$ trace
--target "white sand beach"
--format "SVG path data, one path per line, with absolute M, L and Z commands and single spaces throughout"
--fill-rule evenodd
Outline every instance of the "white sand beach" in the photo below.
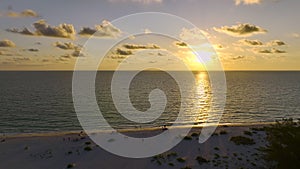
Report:
M 201 130 L 201 128 L 193 128 L 190 133 L 190 137 L 187 137 L 183 140 L 175 147 L 169 151 L 157 156 L 151 158 L 133 159 L 116 156 L 104 150 L 92 142 L 90 138 L 84 134 L 78 132 L 66 133 L 22 135 L 6 136 L 1 136 L 0 141 L 0 169 L 63 169 L 67 168 L 90 169 L 163 169 L 183 168 L 187 169 L 192 168 L 265 168 L 265 162 L 262 158 L 262 153 L 256 149 L 267 144 L 265 137 L 266 133 L 261 130 L 256 130 L 252 128 L 261 128 L 262 125 L 246 126 L 222 126 L 218 127 L 214 134 L 203 144 L 198 144 L 197 135 Z M 255 143 L 252 145 L 238 145 L 229 139 L 235 136 L 242 136 L 252 138 Z M 146 136 L 154 132 L 159 132 L 158 130 L 150 131 L 143 131 L 127 131 L 131 136 L 138 135 L 142 135 Z

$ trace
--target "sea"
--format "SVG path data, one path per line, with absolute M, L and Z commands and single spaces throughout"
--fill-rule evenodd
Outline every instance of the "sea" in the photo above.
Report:
M 77 131 L 82 129 L 74 107 L 72 91 L 72 83 L 73 71 L 0 71 L 0 133 L 8 134 L 17 133 L 36 133 Z M 159 89 L 164 92 L 164 96 L 167 100 L 159 117 L 151 121 L 141 123 L 128 119 L 119 112 L 115 105 L 111 90 L 111 84 L 112 78 L 115 72 L 109 71 L 99 71 L 95 79 L 95 91 L 96 101 L 101 114 L 111 127 L 115 129 L 136 129 L 158 127 L 165 125 L 169 126 L 174 124 L 182 106 L 182 100 L 186 102 L 184 112 L 185 118 L 175 124 L 181 126 L 190 125 L 199 126 L 209 123 L 209 117 L 213 117 L 215 112 L 210 110 L 212 104 L 219 104 L 212 101 L 213 91 L 211 91 L 211 84 L 207 72 L 193 72 L 196 81 L 184 81 L 186 89 L 182 91 L 176 80 L 166 72 L 158 71 L 143 71 L 139 73 L 131 80 L 128 92 L 130 105 L 140 112 L 145 112 L 153 106 L 161 103 L 152 103 L 149 100 L 149 93 L 155 89 Z M 226 102 L 220 118 L 219 124 L 234 125 L 244 125 L 262 123 L 268 123 L 287 118 L 292 118 L 296 120 L 300 118 L 300 72 L 294 71 L 225 71 L 226 83 Z M 98 126 L 104 130 L 109 128 L 103 123 L 99 122 Z M 134 117 L 143 121 L 143 114 Z M 128 102 L 124 101 L 125 110 Z M 185 92 L 184 97 L 181 92 Z M 125 70 L 123 75 L 126 76 Z

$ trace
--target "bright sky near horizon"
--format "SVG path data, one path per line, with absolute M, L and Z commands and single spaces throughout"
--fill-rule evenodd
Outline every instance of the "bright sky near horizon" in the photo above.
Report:
M 100 32 L 99 38 L 110 40 L 125 32 L 110 22 L 123 16 L 139 12 L 160 12 L 173 14 L 188 20 L 202 30 L 216 50 L 225 70 L 300 70 L 300 9 L 300 1 L 296 0 L 187 0 L 98 0 L 54 0 L 50 1 L 30 0 L 0 0 L 0 70 L 73 70 L 74 64 L 78 57 L 89 57 L 93 54 L 78 52 L 84 50 L 82 46 L 91 34 L 97 31 Z M 169 50 L 180 57 L 196 71 L 199 67 L 196 60 L 189 56 L 188 52 L 183 49 L 186 45 L 182 42 L 156 39 L 150 42 L 144 41 L 131 41 L 126 44 L 121 44 L 120 48 L 115 48 L 113 54 L 110 59 L 117 64 L 121 60 L 140 51 L 147 50 L 154 50 L 158 56 L 167 58 L 160 50 Z M 173 47 L 162 48 L 163 42 L 168 43 Z M 192 34 L 196 32 L 182 29 L 183 33 Z M 108 62 L 105 69 L 111 69 Z M 145 30 L 146 35 L 152 30 Z M 151 43 L 157 40 L 161 43 Z M 158 61 L 148 61 L 153 63 Z

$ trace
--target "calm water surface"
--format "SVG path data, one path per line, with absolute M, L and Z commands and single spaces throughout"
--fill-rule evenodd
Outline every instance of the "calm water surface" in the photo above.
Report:
M 81 130 L 73 105 L 72 94 L 72 72 L 16 72 L 0 72 L 0 133 L 24 133 Z M 105 118 L 116 129 L 124 128 L 153 127 L 174 122 L 180 109 L 181 100 L 185 100 L 185 103 L 188 108 L 185 111 L 186 118 L 181 120 L 180 125 L 201 124 L 206 121 L 208 115 L 214 115 L 209 110 L 212 101 L 209 80 L 206 73 L 195 73 L 196 83 L 186 82 L 187 91 L 188 97 L 182 98 L 180 94 L 180 90 L 175 80 L 167 74 L 163 72 L 142 72 L 135 77 L 131 83 L 130 88 L 130 99 L 134 107 L 138 110 L 145 111 L 151 106 L 148 99 L 149 92 L 154 89 L 158 88 L 165 92 L 168 101 L 165 109 L 160 117 L 151 123 L 140 124 L 132 122 L 119 114 L 114 105 L 110 91 L 110 81 L 114 72 L 98 72 L 96 80 L 96 94 L 99 107 Z M 227 86 L 227 99 L 224 113 L 220 122 L 233 124 L 244 123 L 272 122 L 275 120 L 292 117 L 296 119 L 300 118 L 300 72 L 226 72 Z

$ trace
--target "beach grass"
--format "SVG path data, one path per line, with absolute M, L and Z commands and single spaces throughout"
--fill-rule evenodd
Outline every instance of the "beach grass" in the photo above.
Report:
M 265 153 L 265 157 L 268 161 L 272 161 L 274 162 L 272 167 L 274 168 L 281 169 L 285 169 L 287 168 L 292 169 L 300 168 L 300 121 L 299 119 L 297 123 L 292 119 L 284 119 L 280 121 L 275 122 L 277 123 L 266 128 L 267 138 L 267 140 L 269 143 L 267 147 L 261 148 L 261 150 Z

